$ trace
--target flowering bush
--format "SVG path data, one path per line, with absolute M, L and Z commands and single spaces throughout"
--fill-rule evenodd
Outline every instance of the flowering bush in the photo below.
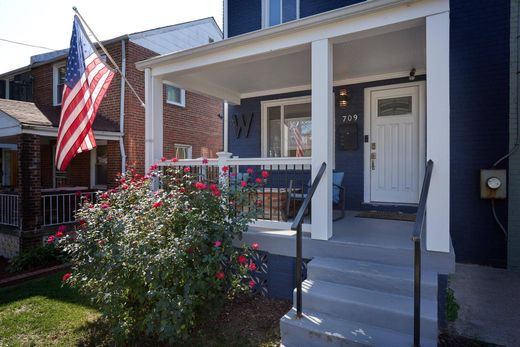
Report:
M 185 338 L 196 321 L 211 308 L 224 301 L 225 296 L 254 286 L 247 273 L 257 268 L 251 261 L 251 253 L 259 247 L 255 244 L 239 252 L 232 244 L 232 240 L 240 235 L 257 212 L 251 195 L 255 194 L 258 183 L 251 184 L 246 182 L 238 189 L 229 189 L 218 182 L 205 180 L 196 170 L 188 167 L 170 167 L 163 173 L 155 164 L 147 176 L 142 176 L 131 170 L 120 178 L 119 187 L 108 192 L 98 193 L 95 203 L 85 200 L 77 213 L 78 225 L 74 232 L 55 234 L 48 242 L 56 244 L 70 256 L 73 271 L 63 277 L 64 281 L 89 296 L 111 325 L 114 336 L 123 342 L 136 336 L 146 336 L 171 343 Z M 228 168 L 224 168 L 220 174 L 220 181 L 227 181 Z M 158 182 L 161 188 L 153 193 L 149 188 Z M 240 211 L 235 208 L 237 204 L 248 207 Z

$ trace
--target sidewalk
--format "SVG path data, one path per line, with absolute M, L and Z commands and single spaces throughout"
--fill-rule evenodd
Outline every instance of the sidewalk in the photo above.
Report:
M 520 346 L 520 273 L 475 265 L 457 264 L 455 274 L 451 275 L 449 281 L 449 287 L 453 289 L 455 298 L 460 307 L 457 320 L 448 325 L 462 336 L 478 339 L 486 342 L 507 346 Z

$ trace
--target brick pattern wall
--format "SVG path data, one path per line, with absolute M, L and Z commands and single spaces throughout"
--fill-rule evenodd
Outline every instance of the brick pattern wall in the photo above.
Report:
M 121 162 L 120 158 L 121 158 L 119 141 L 107 141 L 107 162 L 108 160 L 107 169 L 107 184 L 108 188 L 113 188 L 117 186 L 116 179 L 121 173 Z
M 24 230 L 30 230 L 35 228 L 39 225 L 41 212 L 41 192 L 40 157 L 40 136 L 29 134 L 23 134 L 18 137 L 18 158 L 19 164 L 18 186 L 20 187 L 21 213 L 23 220 L 22 225 Z

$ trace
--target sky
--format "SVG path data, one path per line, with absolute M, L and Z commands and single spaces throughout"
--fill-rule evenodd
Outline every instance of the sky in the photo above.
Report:
M 222 28 L 223 6 L 223 0 L 149 0 L 141 1 L 129 0 L 125 1 L 119 0 L 0 0 L 0 13 L 2 17 L 0 24 L 0 39 L 15 41 L 50 48 L 54 50 L 68 48 L 71 34 L 74 13 L 71 7 L 76 6 L 84 18 L 100 40 L 110 39 L 121 35 L 213 16 L 216 20 L 218 25 Z M 46 49 L 27 47 L 0 40 L 0 74 L 5 72 L 28 65 L 32 55 L 50 52 Z

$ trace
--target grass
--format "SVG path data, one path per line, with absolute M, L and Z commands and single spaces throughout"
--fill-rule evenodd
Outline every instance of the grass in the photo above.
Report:
M 0 347 L 23 346 L 114 346 L 109 332 L 101 317 L 100 313 L 89 305 L 87 300 L 68 287 L 61 287 L 61 278 L 64 272 L 61 272 L 14 286 L 0 289 Z M 280 345 L 279 318 L 290 309 L 290 302 L 270 299 L 258 296 L 244 296 L 227 303 L 219 315 L 208 319 L 195 328 L 192 336 L 183 346 L 272 347 Z M 136 346 L 151 345 L 162 345 L 152 341 L 136 341 L 132 344 Z

